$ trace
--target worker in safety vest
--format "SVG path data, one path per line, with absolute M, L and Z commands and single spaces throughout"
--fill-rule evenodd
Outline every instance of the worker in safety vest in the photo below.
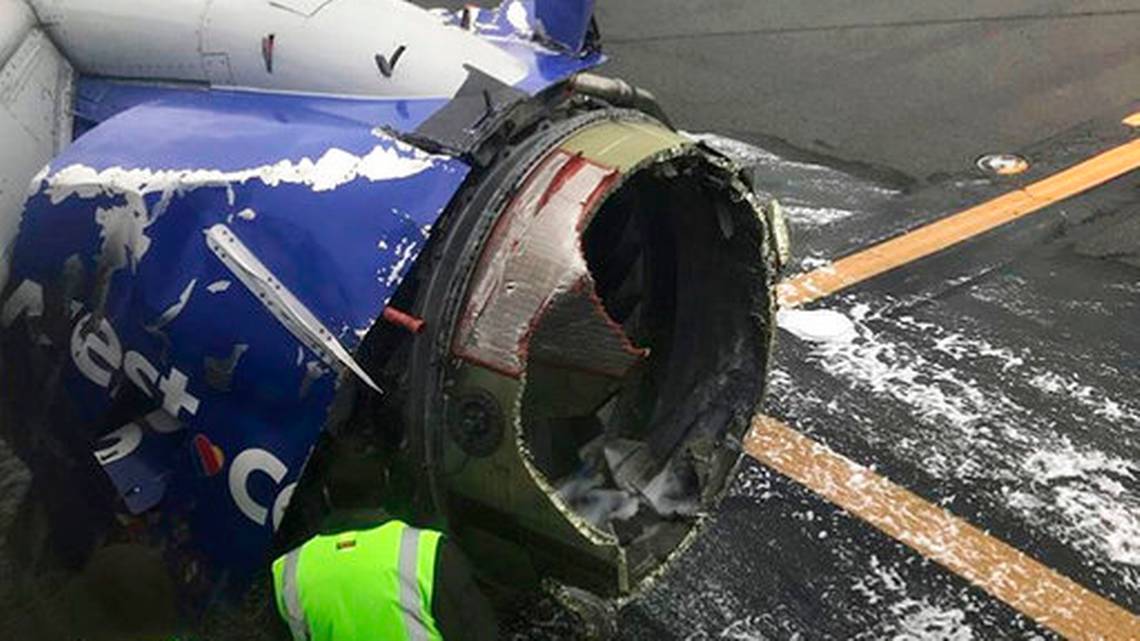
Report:
M 474 582 L 470 566 L 457 546 L 439 532 L 417 528 L 389 517 L 379 508 L 387 475 L 385 465 L 375 457 L 352 452 L 350 447 L 339 447 L 326 477 L 325 494 L 332 511 L 320 534 L 275 561 L 271 567 L 277 610 L 294 640 L 315 641 L 363 641 L 492 640 L 497 638 L 497 626 L 491 607 Z

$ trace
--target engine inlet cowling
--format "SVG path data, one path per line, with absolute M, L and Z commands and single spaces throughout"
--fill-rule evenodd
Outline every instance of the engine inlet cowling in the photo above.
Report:
M 732 162 L 637 113 L 610 112 L 582 116 L 550 127 L 500 161 L 456 215 L 437 251 L 417 304 L 438 332 L 418 345 L 411 360 L 413 398 L 408 452 L 431 494 L 426 500 L 492 579 L 506 586 L 529 586 L 549 578 L 612 598 L 630 595 L 684 545 L 722 494 L 740 457 L 739 444 L 763 393 L 773 332 L 775 249 L 764 208 Z

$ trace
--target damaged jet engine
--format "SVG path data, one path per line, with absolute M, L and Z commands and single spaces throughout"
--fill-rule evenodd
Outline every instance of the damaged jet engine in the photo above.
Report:
M 190 601 L 201 602 L 242 586 L 276 554 L 309 533 L 319 508 L 313 491 L 329 465 L 322 442 L 372 433 L 396 457 L 394 487 L 404 488 L 413 517 L 451 532 L 489 582 L 519 590 L 557 583 L 614 600 L 629 597 L 683 548 L 724 490 L 740 457 L 740 441 L 763 393 L 773 335 L 774 284 L 787 244 L 778 212 L 753 191 L 748 174 L 729 159 L 675 131 L 648 92 L 587 72 L 604 61 L 590 1 L 510 0 L 497 9 L 427 10 L 396 0 L 297 0 L 159 3 L 134 0 L 3 0 L 0 59 L 4 66 L 0 131 L 27 152 L 0 164 L 7 182 L 32 181 L 26 201 L 13 206 L 0 279 L 0 351 L 5 403 L 3 439 L 32 474 L 31 491 L 55 554 L 75 568 L 107 539 L 141 541 L 161 549 L 177 585 Z

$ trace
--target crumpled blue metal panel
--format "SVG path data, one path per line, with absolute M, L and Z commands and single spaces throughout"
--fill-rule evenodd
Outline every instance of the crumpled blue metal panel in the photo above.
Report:
M 532 4 L 536 21 L 550 38 L 566 47 L 571 51 L 578 51 L 582 49 L 594 10 L 594 0 L 529 0 Z
M 528 66 L 528 71 L 525 77 L 514 86 L 520 90 L 535 94 L 577 73 L 599 66 L 607 60 L 600 51 L 584 51 L 583 47 L 593 13 L 593 0 L 576 0 L 570 3 L 559 0 L 505 0 L 500 6 L 493 8 L 471 7 L 471 29 Z M 539 32 L 559 43 L 562 48 L 556 49 L 542 45 L 535 37 Z M 453 26 L 461 24 L 463 11 L 443 16 Z
M 470 171 L 454 158 L 428 154 L 382 134 L 364 107 L 354 117 L 283 97 L 199 92 L 170 95 L 123 111 L 87 133 L 51 164 L 28 201 L 2 309 L 6 325 L 31 316 L 64 316 L 66 324 L 30 324 L 34 338 L 20 348 L 63 363 L 58 404 L 47 416 L 89 436 L 93 451 L 133 514 L 161 507 L 147 517 L 179 567 L 195 567 L 196 580 L 213 585 L 225 572 L 240 576 L 263 566 L 270 538 L 316 438 L 325 424 L 340 372 L 351 377 L 352 352 L 416 261 L 436 221 Z

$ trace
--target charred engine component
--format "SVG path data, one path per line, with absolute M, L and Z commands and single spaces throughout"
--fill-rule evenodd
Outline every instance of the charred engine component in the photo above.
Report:
M 534 585 L 545 576 L 613 598 L 628 595 L 682 546 L 721 494 L 740 456 L 739 442 L 762 396 L 772 335 L 773 283 L 777 261 L 764 209 L 733 164 L 639 113 L 602 110 L 560 122 L 506 153 L 456 212 L 420 275 L 423 284 L 415 306 L 435 332 L 416 339 L 411 365 L 409 417 L 410 469 L 422 469 L 425 498 L 492 576 L 504 585 Z

